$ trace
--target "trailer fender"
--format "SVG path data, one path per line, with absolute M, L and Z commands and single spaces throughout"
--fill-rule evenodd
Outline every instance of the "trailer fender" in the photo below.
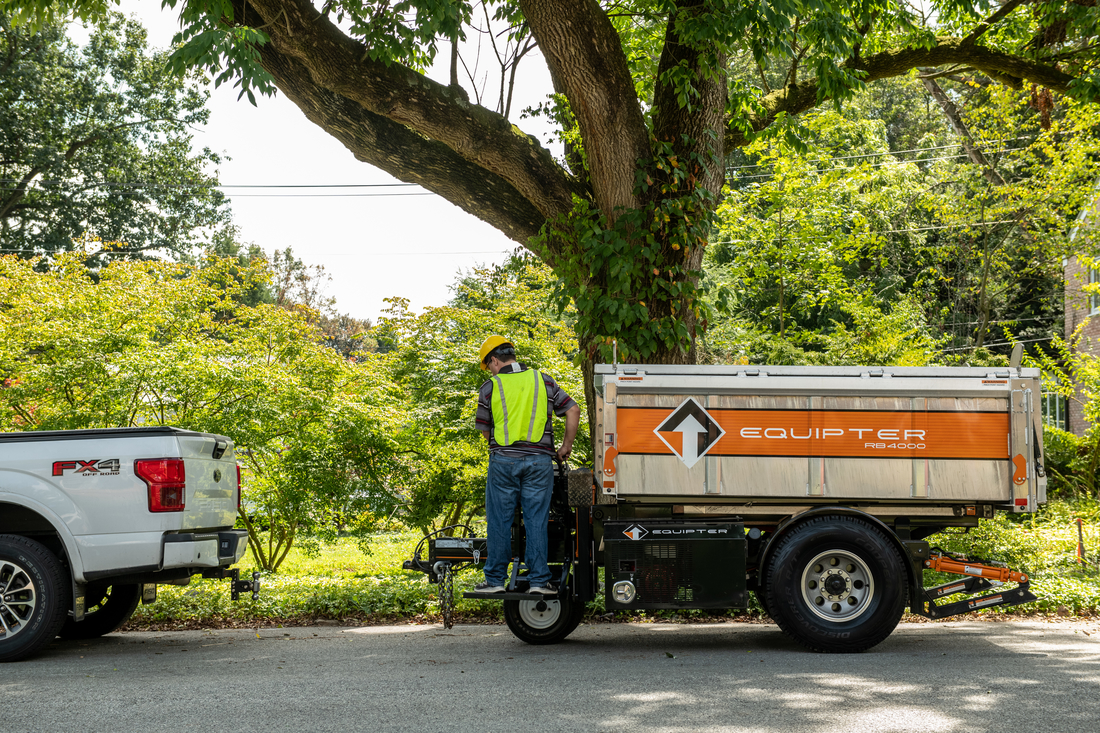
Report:
M 906 544 L 891 527 L 872 515 L 851 507 L 841 506 L 826 506 L 813 508 L 788 517 L 783 520 L 767 540 L 761 551 L 758 565 L 757 582 L 759 587 L 760 575 L 779 539 L 811 518 L 830 515 L 844 515 L 857 517 L 881 529 L 906 560 L 907 582 L 912 589 L 917 581 L 915 564 L 927 558 L 927 543 L 913 543 L 923 545 L 924 552 L 914 552 L 914 548 Z

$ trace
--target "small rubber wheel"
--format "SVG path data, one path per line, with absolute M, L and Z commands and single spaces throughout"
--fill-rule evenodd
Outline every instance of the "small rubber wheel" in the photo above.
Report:
M 584 605 L 566 595 L 558 599 L 548 600 L 512 600 L 504 601 L 504 614 L 507 625 L 516 637 L 530 644 L 539 645 L 559 643 L 575 630 L 579 624 L 584 612 Z
M 900 620 L 906 604 L 908 591 L 907 574 L 900 552 L 881 530 L 857 517 L 836 515 L 811 518 L 783 537 L 769 559 L 765 573 L 766 609 L 783 631 L 800 643 L 814 651 L 847 653 L 868 650 L 888 637 Z
M 112 632 L 128 620 L 136 609 L 140 599 L 141 589 L 140 584 L 117 584 L 109 586 L 101 584 L 89 584 L 85 591 L 85 615 L 82 621 L 76 622 L 71 617 L 67 618 L 59 633 L 63 639 L 87 639 L 96 638 Z
M 40 543 L 17 535 L 0 535 L 0 662 L 18 661 L 34 654 L 55 638 L 66 617 L 70 595 L 70 581 L 56 556 Z

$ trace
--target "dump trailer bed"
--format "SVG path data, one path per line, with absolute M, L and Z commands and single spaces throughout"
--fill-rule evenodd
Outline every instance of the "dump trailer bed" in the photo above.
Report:
M 1040 390 L 1038 370 L 968 368 L 679 366 L 669 365 L 600 365 L 596 366 L 597 417 L 597 465 L 602 467 L 601 490 L 605 498 L 638 503 L 676 503 L 684 514 L 703 514 L 738 506 L 738 514 L 795 513 L 801 508 L 845 502 L 861 504 L 880 516 L 903 509 L 911 515 L 950 516 L 964 507 L 983 505 L 1016 512 L 1032 512 L 1045 500 L 1046 482 L 1042 470 L 1042 427 L 1037 407 Z

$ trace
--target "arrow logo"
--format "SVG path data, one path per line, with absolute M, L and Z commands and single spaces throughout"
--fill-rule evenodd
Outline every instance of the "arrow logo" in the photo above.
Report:
M 725 434 L 725 430 L 712 417 L 694 398 L 687 398 L 659 425 L 653 431 L 690 469 Z M 678 433 L 679 439 L 673 436 Z
M 649 531 L 638 525 L 632 525 L 623 532 L 624 535 L 635 541 L 642 539 Z

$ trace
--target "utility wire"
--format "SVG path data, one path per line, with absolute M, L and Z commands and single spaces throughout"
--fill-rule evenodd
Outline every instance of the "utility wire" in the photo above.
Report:
M 374 258 L 390 258 L 390 256 L 441 256 L 449 254 L 507 254 L 512 250 L 469 250 L 461 252 L 370 252 L 365 255 Z M 59 254 L 67 254 L 71 252 L 78 252 L 82 250 L 55 250 L 51 252 L 40 250 L 19 250 L 0 248 L 0 254 L 36 254 L 44 256 Z M 119 249 L 117 250 L 103 250 L 99 252 L 85 252 L 85 254 L 132 254 L 134 250 Z M 352 252 L 329 252 L 327 256 L 336 256 L 341 259 L 345 256 L 353 256 L 360 253 Z M 141 250 L 146 253 L 151 250 Z M 172 249 L 165 247 L 159 249 Z
M 841 166 L 811 169 L 809 172 L 818 174 L 836 171 L 849 171 L 858 169 L 863 170 L 870 168 L 880 168 L 885 166 L 950 160 L 967 157 L 967 153 L 960 153 L 955 155 L 933 157 L 920 159 L 887 161 L 865 166 Z M 776 177 L 772 172 L 734 177 L 735 181 L 743 181 L 752 179 L 769 178 Z M 990 151 L 989 154 L 1020 151 L 1027 148 L 1011 148 L 997 151 Z
M 90 185 L 114 188 L 139 189 L 256 189 L 317 189 L 360 188 L 397 188 L 420 187 L 420 184 L 403 182 L 380 184 L 217 184 L 193 183 L 122 182 L 91 182 Z M 814 161 L 819 163 L 929 152 L 959 147 L 958 143 L 929 147 L 832 157 Z M 887 161 L 870 166 L 879 167 L 903 163 L 939 161 L 966 157 L 964 152 L 955 155 Z M 773 163 L 764 163 L 725 167 L 727 172 L 768 167 Z M 35 186 L 46 185 L 66 185 L 70 181 L 47 179 L 34 182 Z M 988 155 L 1023 150 L 1027 148 L 1018 147 L 984 151 Z M 817 173 L 834 170 L 853 170 L 857 166 L 844 166 L 817 169 Z M 771 173 L 738 176 L 738 180 L 771 177 Z M 0 184 L 22 184 L 22 179 L 0 179 Z M 0 187 L 0 190 L 11 191 L 15 188 Z M 422 194 L 400 194 L 405 195 L 426 195 Z
M 1017 224 L 1017 220 L 999 220 L 988 222 L 977 222 L 961 224 L 887 230 L 849 233 L 853 236 L 867 235 L 866 236 L 900 233 L 907 233 L 986 226 L 991 226 L 1005 224 Z M 709 243 L 710 245 L 731 244 L 751 244 L 766 241 L 775 241 L 780 239 L 803 240 L 827 240 L 833 238 L 827 235 L 801 236 L 787 234 L 766 238 L 714 241 Z
M 1033 343 L 1053 340 L 1054 336 L 1049 336 L 1040 338 L 1015 341 L 1008 341 L 985 343 L 981 346 L 985 347 L 1000 346 L 1018 343 Z M 974 345 L 969 346 L 955 347 L 939 350 L 943 352 L 950 352 L 968 350 L 978 348 Z

